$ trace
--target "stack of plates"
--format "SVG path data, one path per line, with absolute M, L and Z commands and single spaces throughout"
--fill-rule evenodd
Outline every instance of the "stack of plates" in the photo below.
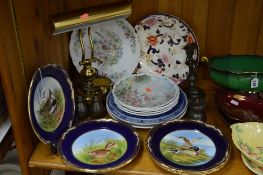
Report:
M 182 117 L 185 113 L 187 109 L 187 99 L 185 93 L 172 81 L 168 78 L 163 76 L 156 75 L 140 74 L 132 75 L 121 80 L 116 83 L 113 88 L 112 92 L 110 92 L 107 98 L 106 105 L 108 113 L 114 118 L 120 120 L 124 121 L 129 123 L 135 127 L 140 128 L 150 128 L 156 125 L 164 122 L 170 120 L 178 119 Z

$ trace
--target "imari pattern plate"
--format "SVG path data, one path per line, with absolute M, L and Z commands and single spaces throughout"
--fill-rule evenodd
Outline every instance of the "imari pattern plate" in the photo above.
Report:
M 178 84 L 186 80 L 187 76 L 189 72 L 189 68 L 186 62 L 190 59 L 195 60 L 195 68 L 198 64 L 199 48 L 195 35 L 188 25 L 183 21 L 175 16 L 163 14 L 154 14 L 149 16 L 148 16 L 137 23 L 138 24 L 134 27 L 138 37 L 140 44 L 141 49 L 140 56 L 139 64 L 137 68 L 137 73 L 153 73 L 167 76 L 173 80 Z

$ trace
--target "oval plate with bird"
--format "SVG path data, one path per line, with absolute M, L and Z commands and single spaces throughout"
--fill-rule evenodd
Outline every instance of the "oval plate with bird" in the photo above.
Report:
M 99 173 L 111 171 L 119 168 L 127 164 L 133 160 L 137 154 L 139 149 L 139 138 L 137 133 L 133 129 L 130 125 L 120 122 L 108 119 L 102 119 L 100 120 L 86 121 L 76 126 L 71 128 L 62 136 L 58 146 L 58 150 L 60 154 L 63 158 L 65 162 L 71 165 L 84 172 Z
M 30 85 L 28 97 L 28 108 L 30 120 L 33 129 L 35 133 L 42 142 L 47 143 L 56 144 L 61 135 L 69 128 L 73 119 L 74 115 L 75 108 L 74 99 L 74 93 L 71 80 L 66 72 L 61 66 L 53 64 L 49 64 L 43 67 L 38 68 L 33 77 Z
M 151 156 L 158 165 L 167 170 L 174 173 L 179 174 L 209 174 L 218 170 L 224 166 L 227 162 L 230 156 L 230 144 L 227 138 L 222 134 L 220 130 L 211 125 L 206 124 L 202 122 L 196 121 L 191 121 L 177 120 L 179 121 L 168 122 L 161 125 L 155 126 L 150 132 L 147 141 L 148 150 Z

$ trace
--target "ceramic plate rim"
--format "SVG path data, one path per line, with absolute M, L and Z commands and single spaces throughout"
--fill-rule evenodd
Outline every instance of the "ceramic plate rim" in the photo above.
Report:
M 126 74 L 121 76 L 122 77 L 124 77 L 128 75 L 133 73 L 135 70 L 139 61 L 140 49 L 140 44 L 138 38 L 132 25 L 125 19 L 115 19 L 117 20 L 107 21 L 104 23 L 111 23 L 116 24 L 116 21 L 122 21 L 129 30 L 133 33 L 135 46 L 133 46 L 135 49 L 136 50 L 134 54 L 133 52 L 134 64 L 134 69 L 128 73 L 124 73 Z M 75 60 L 79 59 L 74 56 L 74 59 L 72 56 L 74 52 L 71 50 L 73 50 L 71 45 L 73 38 L 73 34 L 77 31 L 73 31 L 70 37 L 69 47 L 70 55 L 71 59 L 74 64 L 74 68 L 75 67 L 77 72 L 79 72 L 76 66 L 77 64 L 75 66 L 75 61 L 73 60 Z M 112 78 L 108 77 L 112 82 L 116 82 L 119 78 L 114 79 L 116 78 L 110 79 Z M 96 67 L 98 70 L 100 75 L 101 74 L 105 74 L 104 72 Z M 114 72 L 111 72 L 108 70 L 107 69 L 106 73 L 112 73 Z M 115 73 L 120 74 L 120 72 L 116 71 Z M 124 56 L 120 57 L 123 59 L 126 57 Z M 100 25 L 104 25 L 102 24 L 97 24 Z M 82 59 L 80 58 L 79 58 L 80 61 Z M 110 67 L 114 67 L 112 66 L 107 66 Z M 125 33 L 125 31 L 122 32 Z M 120 67 L 120 66 L 121 65 L 117 66 Z M 131 60 L 130 58 L 129 60 Z M 85 29 L 86 31 L 86 28 Z
M 237 136 L 238 138 L 237 134 L 238 135 L 235 128 L 234 127 L 240 124 L 242 125 L 253 123 L 251 124 L 256 123 L 262 124 L 263 127 L 263 123 L 261 122 L 242 122 L 244 123 L 240 122 L 242 123 L 237 123 L 230 125 L 231 130 L 232 130 L 231 132 L 232 140 L 234 144 L 239 151 L 243 154 L 249 159 L 254 161 L 258 163 L 257 164 L 263 165 L 263 159 L 262 161 L 254 158 L 247 153 L 242 149 L 241 148 L 238 143 L 238 139 Z M 263 156 L 260 157 L 263 158 Z M 236 131 L 233 131 L 234 130 Z
M 169 78 L 165 76 L 163 76 L 156 74 L 152 74 L 143 73 L 139 74 L 135 74 L 128 76 L 125 77 L 121 79 L 117 82 L 114 85 L 112 89 L 112 93 L 114 97 L 114 100 L 117 100 L 119 104 L 120 104 L 125 107 L 134 109 L 135 110 L 152 110 L 150 109 L 161 107 L 173 101 L 179 95 L 180 91 L 180 89 L 178 85 Z M 124 103 L 119 100 L 114 92 L 116 91 L 116 87 L 120 82 L 129 79 L 127 78 L 132 78 L 137 76 L 147 76 L 157 78 L 163 78 L 168 81 L 171 86 L 173 86 L 174 84 L 175 92 L 176 94 L 170 100 L 164 104 L 158 105 L 159 106 L 149 107 L 137 107 L 129 106 L 129 105 Z
M 154 13 L 147 15 L 146 15 L 137 22 L 134 27 L 135 28 L 139 22 L 140 22 L 152 16 L 166 16 L 171 17 L 176 19 L 182 23 L 188 28 L 195 39 L 197 46 L 197 52 L 196 65 L 194 66 L 194 70 L 196 70 L 200 61 L 199 56 L 200 58 L 200 48 L 199 43 L 197 39 L 196 35 L 193 31 L 193 30 L 184 20 L 180 18 L 175 15 L 163 12 L 156 12 L 158 13 Z M 178 85 L 186 81 L 187 80 L 182 80 Z M 139 62 L 140 64 L 140 59 Z M 153 70 L 152 72 L 154 72 Z M 138 38 L 139 40 L 139 37 Z M 140 56 L 141 58 L 141 55 Z
M 247 161 L 252 161 L 248 159 L 250 158 L 247 158 L 242 152 L 241 155 L 242 160 L 246 167 L 254 173 L 258 175 L 263 175 L 263 174 L 260 173 L 255 170 L 251 167 Z
M 180 103 L 182 104 L 178 104 L 178 103 L 173 107 L 177 107 L 175 106 L 180 105 L 179 108 L 175 109 L 177 110 L 173 112 L 178 112 L 184 105 L 187 106 L 188 102 L 186 94 L 181 90 L 180 91 L 180 95 L 182 95 L 182 100 L 184 100 Z M 149 115 L 141 116 L 142 115 L 131 114 L 124 111 L 120 109 L 117 110 L 121 110 L 119 111 L 126 113 L 125 115 L 135 115 L 139 117 L 137 118 L 143 118 L 148 117 L 145 119 L 149 119 L 156 118 L 155 116 L 160 115 L 162 114 Z M 112 93 L 110 92 L 107 97 L 106 106 L 108 106 L 108 102 L 110 97 L 108 96 L 112 95 L 113 98 L 114 98 Z M 169 112 L 174 109 L 170 109 L 172 110 L 165 112 L 165 113 Z M 114 100 L 115 99 L 113 99 L 113 103 L 115 103 Z M 117 104 L 116 107 L 118 108 Z
M 58 151 L 59 155 L 63 158 L 63 161 L 67 164 L 72 166 L 76 169 L 82 172 L 93 173 L 102 173 L 112 171 L 120 168 L 128 164 L 133 160 L 135 159 L 139 152 L 140 148 L 141 145 L 139 136 L 135 129 L 130 125 L 124 122 L 119 121 L 111 119 L 100 119 L 96 120 L 88 120 L 80 123 L 70 128 L 63 134 L 58 143 Z M 99 169 L 84 168 L 77 165 L 67 160 L 65 156 L 64 157 L 63 152 L 61 149 L 62 142 L 63 142 L 65 138 L 69 133 L 74 131 L 78 128 L 84 125 L 92 124 L 93 123 L 98 123 L 96 124 L 107 123 L 107 124 L 112 123 L 117 125 L 121 125 L 127 129 L 129 129 L 130 133 L 134 138 L 136 141 L 136 143 L 134 143 L 135 148 L 132 148 L 132 154 L 131 152 L 129 156 L 128 154 L 128 159 L 123 160 L 121 163 L 112 167 L 108 167 Z M 119 134 L 125 138 L 126 140 L 128 142 L 127 137 L 126 139 L 122 134 L 117 131 L 113 129 L 108 129 L 115 132 Z M 105 126 L 101 126 L 98 129 L 105 129 Z M 92 129 L 94 130 L 86 130 L 89 131 L 95 131 L 96 129 Z M 108 165 L 106 164 L 102 164 L 101 166 Z M 127 149 L 125 153 L 123 156 L 127 153 Z M 109 164 L 115 162 L 114 160 L 113 162 L 107 164 Z M 77 138 L 80 136 L 79 134 Z M 84 131 L 82 134 L 85 133 Z M 118 161 L 119 159 L 115 160 Z M 92 166 L 94 165 L 89 165 Z M 127 144 L 128 147 L 128 143 Z
M 217 171 L 223 167 L 224 167 L 230 158 L 231 152 L 231 146 L 230 142 L 226 136 L 217 128 L 212 125 L 204 123 L 204 122 L 193 120 L 178 120 L 174 121 L 169 121 L 165 123 L 156 126 L 152 129 L 150 131 L 147 138 L 147 149 L 150 156 L 154 162 L 162 168 L 168 171 L 173 173 L 184 174 L 209 174 Z M 159 129 L 168 125 L 175 124 L 173 123 L 179 124 L 188 123 L 192 123 L 202 126 L 200 127 L 205 127 L 213 130 L 219 134 L 220 136 L 227 145 L 226 151 L 224 157 L 223 155 L 222 160 L 221 160 L 211 167 L 199 169 L 197 170 L 190 170 L 181 168 L 173 167 L 172 165 L 168 165 L 162 162 L 159 158 L 152 154 L 154 152 L 150 146 L 152 139 L 154 133 Z M 171 130 L 173 131 L 177 130 L 175 129 L 176 130 Z
M 67 73 L 63 68 L 61 65 L 55 64 L 48 64 L 46 65 L 38 68 L 35 72 L 32 78 L 29 88 L 28 92 L 27 101 L 28 105 L 27 106 L 31 125 L 34 132 L 41 142 L 48 144 L 56 144 L 63 132 L 64 131 L 71 127 L 74 116 L 75 111 L 74 92 L 73 85 Z M 64 120 L 66 111 L 65 111 L 61 122 L 53 132 L 49 132 L 45 131 L 39 126 L 35 126 L 36 124 L 39 125 L 36 120 L 34 112 L 31 108 L 33 108 L 31 102 L 32 104 L 33 96 L 32 98 L 34 92 L 32 92 L 32 88 L 36 89 L 37 84 L 35 84 L 41 82 L 38 80 L 36 80 L 38 75 L 39 70 L 41 70 L 45 71 L 47 69 L 53 69 L 63 74 L 63 77 L 65 82 L 69 89 L 68 90 L 72 94 L 68 94 L 68 97 L 66 97 L 64 90 L 62 86 L 64 97 L 65 95 L 65 110 L 66 110 L 66 105 L 68 104 L 71 108 L 71 112 L 69 108 L 68 121 L 69 122 L 64 121 L 66 122 L 66 126 L 62 127 L 62 121 Z M 47 134 L 50 136 L 42 136 L 41 132 L 45 133 L 43 134 Z M 61 86 L 61 82 L 59 81 L 54 77 L 51 77 L 58 81 Z M 51 140 L 51 136 L 56 137 L 52 139 Z M 66 98 L 67 100 L 69 102 L 66 102 Z M 59 133 L 55 133 L 57 131 L 58 132 Z M 58 131 L 58 129 L 61 131 Z

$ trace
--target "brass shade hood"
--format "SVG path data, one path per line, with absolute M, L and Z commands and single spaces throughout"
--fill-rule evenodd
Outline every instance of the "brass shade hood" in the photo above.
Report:
M 52 33 L 54 35 L 71 31 L 87 27 L 88 26 L 99 23 L 116 19 L 125 18 L 129 16 L 132 12 L 132 4 L 131 0 L 125 0 L 127 1 L 122 1 L 114 3 L 103 5 L 93 7 L 69 12 L 56 15 L 51 17 L 51 21 Z

